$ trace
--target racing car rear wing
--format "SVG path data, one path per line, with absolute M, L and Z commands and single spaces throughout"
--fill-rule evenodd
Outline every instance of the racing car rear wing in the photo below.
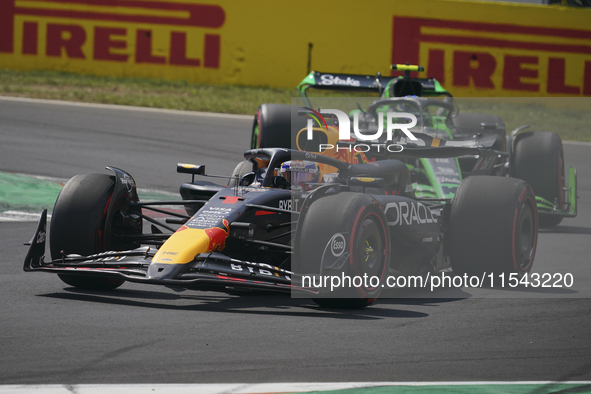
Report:
M 435 96 L 451 96 L 451 94 L 445 90 L 437 80 L 433 78 L 411 78 L 408 76 L 384 76 L 379 73 L 372 75 L 351 74 L 337 73 L 331 73 L 312 71 L 300 83 L 297 88 L 306 106 L 312 107 L 306 91 L 310 88 L 325 90 L 348 91 L 373 92 L 384 97 L 397 97 L 409 95 L 424 96 L 424 97 Z M 419 67 L 417 66 L 393 65 L 392 68 L 399 71 L 407 71 L 407 67 Z M 413 68 L 411 71 L 419 71 Z

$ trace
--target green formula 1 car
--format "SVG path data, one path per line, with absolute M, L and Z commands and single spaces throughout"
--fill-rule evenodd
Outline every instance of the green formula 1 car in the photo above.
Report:
M 392 69 L 404 72 L 404 76 L 394 77 L 363 75 L 310 72 L 298 86 L 302 102 L 302 107 L 275 104 L 264 104 L 259 107 L 253 123 L 251 148 L 284 147 L 331 155 L 329 151 L 322 152 L 322 142 L 335 141 L 342 145 L 349 145 L 351 154 L 331 154 L 341 160 L 356 163 L 395 158 L 404 161 L 411 173 L 413 187 L 416 197 L 443 200 L 453 199 L 461 181 L 473 171 L 479 155 L 470 155 L 451 158 L 432 157 L 426 158 L 406 158 L 399 152 L 390 152 L 384 149 L 369 149 L 358 152 L 350 147 L 367 140 L 358 138 L 364 135 L 375 135 L 388 116 L 396 118 L 396 114 L 412 114 L 417 122 L 409 131 L 421 135 L 420 141 L 428 140 L 435 146 L 468 144 L 475 139 L 485 136 L 497 137 L 493 147 L 498 153 L 491 175 L 508 176 L 525 180 L 531 185 L 535 193 L 540 227 L 557 226 L 563 218 L 576 216 L 576 170 L 572 167 L 565 169 L 562 141 L 556 133 L 527 131 L 527 126 L 519 127 L 507 136 L 504 123 L 498 115 L 479 113 L 461 113 L 453 103 L 452 95 L 434 78 L 411 78 L 411 72 L 424 71 L 423 67 L 410 65 L 393 65 Z M 339 122 L 334 122 L 332 127 L 313 127 L 315 144 L 303 137 L 309 118 L 300 115 L 303 107 L 309 112 L 313 107 L 308 93 L 311 89 L 322 91 L 372 93 L 376 98 L 366 106 L 348 111 L 349 119 L 359 130 L 359 134 L 347 133 L 352 137 L 345 140 L 336 138 L 334 130 L 338 129 Z M 395 132 L 390 140 L 384 133 L 373 141 L 373 145 L 399 143 L 408 146 L 404 134 Z M 322 102 L 323 97 L 313 100 Z

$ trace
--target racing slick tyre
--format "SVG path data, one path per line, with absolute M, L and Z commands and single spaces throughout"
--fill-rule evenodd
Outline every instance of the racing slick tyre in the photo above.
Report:
M 299 117 L 297 112 L 299 108 L 291 105 L 275 104 L 262 104 L 257 111 L 254 120 L 251 141 L 251 149 L 262 148 L 295 148 L 295 137 L 298 131 L 306 126 L 306 119 Z
M 461 133 L 484 132 L 497 135 L 497 140 L 493 146 L 493 149 L 506 152 L 507 148 L 505 126 L 501 118 L 497 115 L 476 113 L 460 113 L 453 118 L 454 125 Z M 491 130 L 481 128 L 483 124 L 488 125 L 496 125 L 496 128 L 490 129 Z
M 563 189 L 565 185 L 563 148 L 561 138 L 554 132 L 527 132 L 517 135 L 514 145 L 514 150 L 511 176 L 527 181 L 533 189 L 536 196 L 541 197 L 558 206 L 558 208 L 563 208 Z M 539 222 L 541 227 L 550 227 L 558 225 L 563 219 L 559 216 L 552 216 L 539 214 Z
M 531 270 L 533 264 L 537 239 L 537 221 L 535 197 L 532 189 L 525 181 L 513 178 L 486 176 L 469 176 L 461 183 L 452 202 L 446 241 L 446 251 L 450 258 L 454 273 L 461 274 L 479 275 L 494 273 L 516 274 L 520 277 Z
M 106 234 L 105 228 L 107 208 L 113 193 L 116 177 L 103 174 L 76 175 L 68 181 L 60 193 L 55 203 L 50 226 L 50 237 L 49 242 L 52 259 L 58 259 L 67 254 L 73 254 L 88 255 L 106 251 L 107 244 L 120 250 L 137 247 L 137 245 L 131 245 L 117 244 L 105 238 Z M 112 290 L 123 284 L 125 280 L 104 277 L 58 274 L 61 280 L 67 284 L 79 288 L 91 290 Z M 137 229 L 130 231 L 137 233 Z
M 321 290 L 320 297 L 312 299 L 320 306 L 330 308 L 361 308 L 372 304 L 381 292 L 390 265 L 390 240 L 387 222 L 383 211 L 370 196 L 358 193 L 344 192 L 323 197 L 310 205 L 296 233 L 295 254 L 295 271 L 303 275 L 316 276 L 317 280 L 331 276 L 342 280 L 343 286 L 332 290 L 326 289 Z M 326 283 L 327 287 L 334 283 Z

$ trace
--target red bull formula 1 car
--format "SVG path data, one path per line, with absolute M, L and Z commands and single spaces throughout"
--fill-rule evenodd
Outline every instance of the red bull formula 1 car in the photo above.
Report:
M 75 176 L 65 185 L 55 204 L 49 230 L 50 260 L 45 258 L 47 234 L 47 211 L 43 212 L 24 263 L 25 272 L 55 272 L 66 284 L 85 289 L 114 289 L 126 281 L 167 286 L 178 289 L 216 290 L 257 289 L 304 295 L 327 307 L 362 307 L 371 304 L 380 294 L 388 277 L 394 275 L 427 275 L 453 268 L 454 273 L 482 275 L 497 272 L 521 276 L 530 271 L 534 260 L 537 236 L 537 212 L 534 192 L 526 182 L 515 178 L 490 176 L 502 154 L 492 149 L 495 138 L 479 137 L 462 146 L 407 145 L 400 154 L 402 158 L 452 158 L 464 155 L 475 155 L 479 157 L 472 171 L 460 184 L 453 198 L 418 198 L 412 186 L 411 173 L 406 163 L 396 159 L 377 160 L 369 163 L 353 164 L 328 156 L 282 148 L 253 149 L 245 152 L 245 161 L 239 164 L 226 186 L 195 178 L 206 175 L 204 166 L 180 164 L 176 171 L 192 175 L 192 181 L 181 185 L 182 201 L 143 202 L 139 200 L 133 176 L 119 169 L 107 167 L 113 174 L 89 174 Z M 356 285 L 334 289 L 318 283 L 331 276 L 372 279 Z M 148 210 L 171 215 L 165 223 L 147 215 Z M 185 210 L 172 212 L 167 207 L 177 204 Z

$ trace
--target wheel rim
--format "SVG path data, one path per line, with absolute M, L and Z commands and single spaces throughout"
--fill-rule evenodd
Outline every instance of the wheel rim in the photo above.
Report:
M 381 221 L 372 213 L 364 218 L 359 227 L 358 234 L 355 241 L 355 247 L 353 255 L 355 260 L 355 264 L 357 275 L 362 276 L 367 275 L 369 278 L 376 277 L 380 278 L 380 284 L 384 272 L 387 243 L 385 238 Z M 368 286 L 367 289 L 372 290 L 377 287 Z

